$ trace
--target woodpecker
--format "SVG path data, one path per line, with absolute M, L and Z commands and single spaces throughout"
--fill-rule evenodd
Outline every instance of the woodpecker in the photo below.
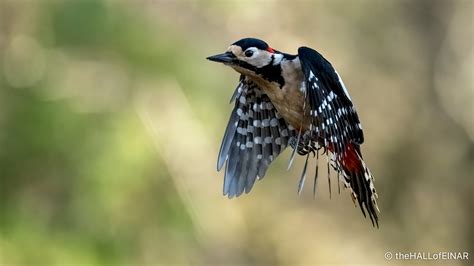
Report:
M 253 38 L 244 38 L 230 45 L 225 53 L 207 57 L 208 60 L 221 63 L 232 68 L 240 74 L 239 82 L 231 99 L 235 104 L 228 123 L 219 152 L 217 164 L 218 172 L 225 166 L 223 193 L 230 198 L 239 196 L 244 192 L 249 193 L 257 179 L 262 179 L 272 161 L 289 145 L 293 148 L 288 167 L 290 168 L 296 153 L 306 157 L 298 188 L 300 194 L 305 181 L 309 156 L 317 157 L 313 187 L 313 195 L 315 194 L 319 155 L 327 155 L 329 189 L 331 193 L 330 171 L 332 167 L 337 174 L 339 193 L 341 184 L 350 189 L 353 202 L 358 204 L 365 218 L 367 211 L 373 225 L 378 227 L 378 218 L 377 195 L 374 185 L 374 178 L 363 160 L 360 147 L 364 140 L 362 128 L 358 115 L 341 77 L 328 60 L 315 50 L 307 47 L 299 47 L 297 55 L 287 54 L 271 48 L 266 42 Z

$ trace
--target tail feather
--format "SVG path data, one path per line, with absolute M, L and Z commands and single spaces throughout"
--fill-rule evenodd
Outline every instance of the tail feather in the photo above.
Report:
M 352 143 L 348 145 L 340 157 L 338 155 L 336 164 L 342 173 L 344 183 L 346 187 L 350 187 L 352 191 L 352 195 L 354 202 L 356 199 L 364 216 L 366 218 L 366 210 L 373 225 L 378 227 L 378 217 L 377 212 L 380 212 L 377 205 L 377 195 L 374 184 L 374 179 L 362 158 L 359 145 Z

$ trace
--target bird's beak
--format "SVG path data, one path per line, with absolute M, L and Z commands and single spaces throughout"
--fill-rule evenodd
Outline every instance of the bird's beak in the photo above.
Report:
M 231 52 L 225 52 L 227 53 L 219 54 L 212 56 L 207 57 L 208 60 L 221 63 L 231 63 L 235 61 L 236 59 L 235 55 Z

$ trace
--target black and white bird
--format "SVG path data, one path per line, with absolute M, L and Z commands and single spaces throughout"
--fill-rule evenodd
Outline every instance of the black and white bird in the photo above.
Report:
M 231 198 L 249 192 L 257 179 L 262 179 L 272 161 L 289 145 L 293 149 L 288 168 L 291 166 L 296 152 L 306 157 L 298 189 L 300 194 L 306 177 L 308 159 L 311 153 L 318 161 L 320 152 L 327 156 L 329 188 L 331 192 L 329 163 L 337 173 L 338 183 L 350 189 L 353 201 L 358 203 L 364 216 L 366 209 L 373 224 L 378 226 L 377 205 L 377 195 L 374 185 L 374 179 L 362 158 L 360 147 L 364 140 L 363 132 L 359 118 L 348 92 L 340 76 L 330 63 L 319 52 L 307 47 L 299 47 L 297 55 L 291 55 L 273 49 L 264 41 L 253 38 L 245 38 L 234 43 L 223 53 L 206 58 L 229 66 L 241 74 L 239 83 L 231 99 L 235 104 L 225 132 L 218 157 L 217 168 L 220 172 L 225 163 L 224 194 Z M 316 163 L 313 191 L 315 194 L 318 164 Z

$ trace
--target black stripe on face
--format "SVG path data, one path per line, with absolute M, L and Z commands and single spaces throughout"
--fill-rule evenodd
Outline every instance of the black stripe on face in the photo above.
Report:
M 244 68 L 255 73 L 257 75 L 270 82 L 277 82 L 280 86 L 280 88 L 284 86 L 285 82 L 282 75 L 282 70 L 280 65 L 273 65 L 273 61 L 274 59 L 272 55 L 272 61 L 267 65 L 263 67 L 259 68 L 256 67 L 246 62 L 238 60 L 235 64 L 235 65 L 239 67 Z

